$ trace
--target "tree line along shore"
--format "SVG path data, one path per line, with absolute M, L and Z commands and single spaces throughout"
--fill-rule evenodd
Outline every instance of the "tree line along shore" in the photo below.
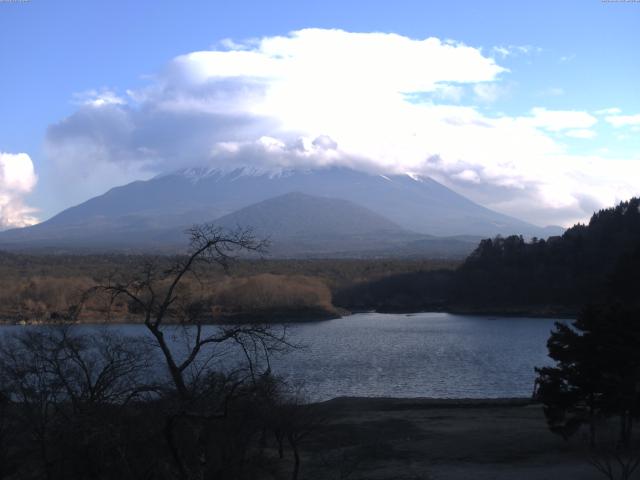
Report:
M 252 321 L 274 318 L 289 321 L 315 320 L 333 318 L 349 313 L 348 309 L 335 304 L 333 298 L 345 288 L 402 273 L 455 268 L 460 261 L 454 260 L 408 259 L 404 260 L 324 259 L 262 259 L 236 261 L 227 273 L 213 267 L 204 269 L 198 280 L 187 279 L 182 289 L 207 301 L 210 316 L 207 321 Z M 68 319 L 82 300 L 83 293 L 117 273 L 131 272 L 148 262 L 155 262 L 168 267 L 173 258 L 118 254 L 108 255 L 41 255 L 0 253 L 0 321 L 4 323 L 44 323 Z M 83 313 L 76 319 L 83 323 L 102 322 L 108 317 L 111 322 L 140 322 L 139 316 L 129 310 L 125 302 L 109 305 L 108 299 L 95 297 L 83 305 Z

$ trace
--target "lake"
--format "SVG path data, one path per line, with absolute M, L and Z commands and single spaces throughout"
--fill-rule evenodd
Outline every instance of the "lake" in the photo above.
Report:
M 535 375 L 534 367 L 551 364 L 547 355 L 546 342 L 555 320 L 551 319 L 475 316 L 440 313 L 394 314 L 364 313 L 327 321 L 287 325 L 289 340 L 303 347 L 272 358 L 273 370 L 303 388 L 310 399 L 321 400 L 341 396 L 363 396 L 469 398 L 525 397 L 532 395 Z M 110 326 L 128 335 L 147 334 L 142 325 L 116 325 Z M 24 327 L 3 327 L 2 331 L 13 331 Z M 100 328 L 86 324 L 82 329 Z
M 340 396 L 370 396 L 460 398 L 526 397 L 532 394 L 535 376 L 534 367 L 551 364 L 547 354 L 546 343 L 555 320 L 535 318 L 515 318 L 457 315 L 442 313 L 423 313 L 410 315 L 366 313 L 320 323 L 295 325 L 288 330 L 292 338 L 308 346 L 305 350 L 291 352 L 285 357 L 274 360 L 275 370 L 293 380 L 306 383 L 310 396 L 325 398 Z

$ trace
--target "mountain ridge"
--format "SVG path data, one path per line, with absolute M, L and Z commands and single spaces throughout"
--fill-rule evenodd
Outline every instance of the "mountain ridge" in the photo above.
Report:
M 188 169 L 117 187 L 66 210 L 35 226 L 0 232 L 0 246 L 21 243 L 26 246 L 35 243 L 43 245 L 63 242 L 81 244 L 83 240 L 96 243 L 95 236 L 105 245 L 109 239 L 118 244 L 126 244 L 127 239 L 158 235 L 169 229 L 184 228 L 197 223 L 211 222 L 251 205 L 292 192 L 347 201 L 365 208 L 407 230 L 418 234 L 449 237 L 454 235 L 487 236 L 518 234 L 529 236 L 547 236 L 551 233 L 545 229 L 493 211 L 477 204 L 430 178 L 411 175 L 376 175 L 342 167 L 331 167 L 319 169 L 271 171 L 241 168 L 231 170 L 207 169 Z

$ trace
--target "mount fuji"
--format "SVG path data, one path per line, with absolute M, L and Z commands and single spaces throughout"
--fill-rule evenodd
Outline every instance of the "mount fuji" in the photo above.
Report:
M 516 234 L 543 237 L 560 233 L 561 227 L 539 227 L 481 206 L 430 178 L 411 175 L 377 175 L 340 167 L 304 170 L 264 171 L 246 168 L 230 170 L 208 169 L 188 169 L 113 188 L 104 194 L 72 207 L 37 225 L 0 232 L 0 249 L 22 249 L 145 250 L 179 248 L 186 240 L 182 232 L 191 225 L 205 222 L 252 227 L 280 240 L 280 246 L 309 243 L 309 250 L 300 254 L 360 251 L 381 252 L 390 247 L 404 252 L 402 245 L 417 245 L 429 255 L 429 238 L 442 247 L 444 237 L 452 237 L 451 245 L 465 244 L 462 250 L 469 251 L 479 237 Z M 319 248 L 324 239 L 330 242 Z M 306 243 L 305 236 L 315 240 Z

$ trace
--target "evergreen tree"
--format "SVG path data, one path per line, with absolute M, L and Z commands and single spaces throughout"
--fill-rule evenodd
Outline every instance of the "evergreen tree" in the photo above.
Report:
M 536 396 L 544 405 L 545 416 L 551 430 L 566 437 L 576 432 L 582 424 L 590 425 L 591 440 L 592 446 L 596 439 L 596 420 L 616 416 L 619 420 L 620 444 L 628 446 L 631 439 L 633 421 L 640 413 L 640 322 L 640 311 L 617 304 L 613 306 L 591 306 L 585 309 L 571 326 L 558 322 L 548 342 L 549 356 L 556 361 L 556 366 L 535 369 L 538 373 Z

